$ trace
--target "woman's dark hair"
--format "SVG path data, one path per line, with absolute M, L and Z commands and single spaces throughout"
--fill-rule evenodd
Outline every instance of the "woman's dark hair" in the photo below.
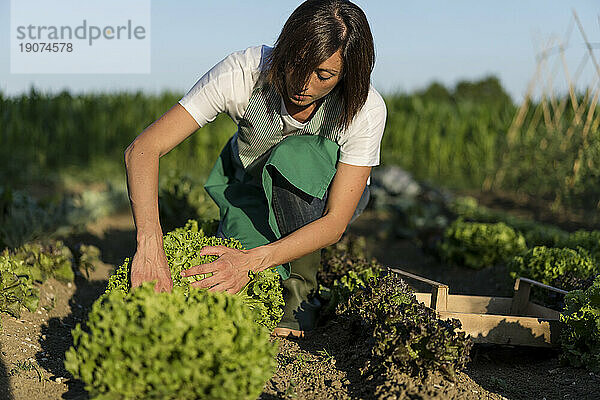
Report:
M 267 61 L 266 76 L 267 81 L 275 86 L 281 96 L 287 96 L 286 83 L 286 72 L 289 73 L 287 82 L 292 90 L 299 93 L 304 88 L 314 70 L 340 48 L 343 61 L 340 81 L 334 90 L 340 90 L 344 110 L 339 117 L 338 125 L 346 129 L 367 100 L 370 84 L 370 76 L 374 66 L 375 54 L 372 34 L 365 14 L 359 7 L 347 0 L 307 0 L 297 7 L 286 22 Z

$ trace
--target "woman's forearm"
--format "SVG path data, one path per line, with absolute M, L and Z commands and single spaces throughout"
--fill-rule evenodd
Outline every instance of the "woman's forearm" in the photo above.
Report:
M 250 253 L 254 253 L 261 262 L 255 269 L 259 271 L 289 262 L 299 258 L 314 251 L 328 246 L 338 242 L 345 229 L 345 226 L 340 226 L 339 222 L 334 215 L 328 214 L 296 230 L 285 237 L 266 245 L 249 250 Z
M 159 220 L 158 195 L 159 155 L 146 148 L 140 148 L 132 145 L 125 151 L 125 159 L 127 178 L 128 192 L 133 214 L 134 221 L 136 228 L 136 235 L 138 246 L 146 244 L 162 245 L 162 231 Z

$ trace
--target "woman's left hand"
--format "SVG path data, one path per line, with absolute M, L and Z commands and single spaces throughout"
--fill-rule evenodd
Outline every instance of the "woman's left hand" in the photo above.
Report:
M 224 246 L 205 246 L 200 250 L 199 255 L 216 255 L 220 257 L 213 262 L 194 266 L 181 272 L 181 275 L 185 277 L 200 274 L 212 273 L 214 275 L 199 281 L 190 283 L 192 286 L 198 288 L 205 288 L 211 291 L 226 291 L 233 294 L 238 293 L 250 280 L 248 273 L 249 269 L 255 271 L 259 261 L 254 255 L 247 250 L 240 250 L 231 248 Z

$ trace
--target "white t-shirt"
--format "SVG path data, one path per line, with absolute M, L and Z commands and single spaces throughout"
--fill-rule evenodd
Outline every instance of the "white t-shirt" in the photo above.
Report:
M 264 64 L 265 57 L 273 48 L 264 45 L 252 47 L 231 54 L 217 64 L 197 81 L 194 85 L 179 101 L 201 127 L 214 120 L 219 113 L 225 112 L 238 124 L 248 105 L 253 90 Z M 354 118 L 347 130 L 343 132 L 338 142 L 340 149 L 340 162 L 358 166 L 377 166 L 380 161 L 380 147 L 387 115 L 385 104 L 381 96 L 371 85 L 366 103 Z M 282 99 L 281 114 L 284 134 L 303 128 L 306 124 L 295 120 L 289 114 Z

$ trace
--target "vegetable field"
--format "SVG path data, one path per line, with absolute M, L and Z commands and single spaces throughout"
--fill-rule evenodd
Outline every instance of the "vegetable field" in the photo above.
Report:
M 238 240 L 215 238 L 219 212 L 201 187 L 206 175 L 235 126 L 224 116 L 198 131 L 160 160 L 159 207 L 165 250 L 175 286 L 172 293 L 155 294 L 149 285 L 131 291 L 128 265 L 135 251 L 135 230 L 127 196 L 123 152 L 135 136 L 179 100 L 179 92 L 150 96 L 137 93 L 90 95 L 46 95 L 33 90 L 19 98 L 0 95 L 0 176 L 0 360 L 0 397 L 10 399 L 414 399 L 600 399 L 600 153 L 600 134 L 595 103 L 589 118 L 582 118 L 570 102 L 584 103 L 586 92 L 566 99 L 560 122 L 552 126 L 527 124 L 539 117 L 543 105 L 534 103 L 522 114 L 521 129 L 513 123 L 520 110 L 493 76 L 477 82 L 462 82 L 452 89 L 435 84 L 417 93 L 387 95 L 388 118 L 382 146 L 382 165 L 373 169 L 370 204 L 336 244 L 322 250 L 318 297 L 322 306 L 318 326 L 303 339 L 277 339 L 269 335 L 281 317 L 282 285 L 275 270 L 252 275 L 250 283 L 237 295 L 215 294 L 191 288 L 179 271 L 216 258 L 196 255 L 202 246 L 219 244 L 243 249 Z M 416 299 L 426 288 L 390 270 L 395 267 L 448 285 L 450 294 L 511 297 L 516 277 L 525 277 L 565 291 L 564 296 L 533 287 L 531 301 L 560 313 L 560 329 L 549 348 L 479 343 L 465 333 L 460 319 L 446 319 Z

